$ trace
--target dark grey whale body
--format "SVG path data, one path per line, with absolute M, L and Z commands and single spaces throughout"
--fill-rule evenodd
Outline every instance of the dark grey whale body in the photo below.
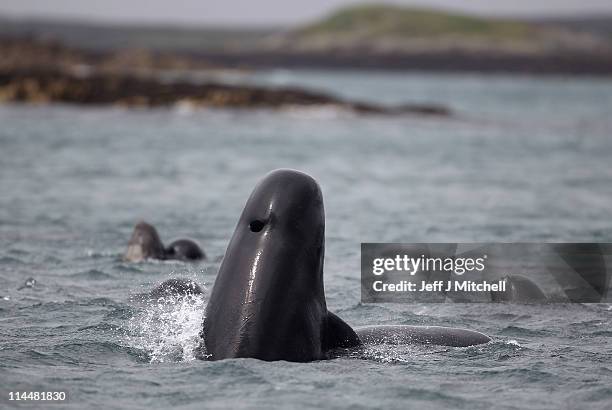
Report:
M 492 292 L 492 300 L 496 302 L 518 302 L 527 303 L 565 301 L 584 303 L 597 303 L 606 301 L 612 275 L 608 274 L 602 245 L 595 243 L 558 243 L 551 246 L 554 253 L 544 255 L 548 257 L 543 264 L 552 275 L 562 289 L 561 295 L 553 295 L 549 297 L 530 279 L 521 275 L 509 275 L 502 278 L 506 283 L 506 292 Z
M 377 340 L 439 344 L 455 346 L 465 346 L 489 342 L 489 337 L 477 332 L 458 329 L 408 326 L 392 326 L 370 327 L 355 331 L 341 319 L 327 309 L 323 285 L 324 233 L 324 211 L 321 191 L 316 181 L 306 174 L 292 170 L 277 170 L 268 174 L 255 188 L 248 200 L 229 244 L 212 290 L 203 325 L 200 357 L 215 360 L 231 358 L 253 358 L 270 361 L 277 360 L 303 362 L 326 359 L 332 349 L 356 347 Z
M 491 338 L 481 333 L 465 329 L 434 326 L 385 325 L 379 326 L 370 326 L 357 328 L 356 331 L 362 343 L 371 344 L 378 344 L 382 343 L 393 344 L 399 344 L 414 343 L 444 345 L 459 347 L 465 347 L 489 342 Z
M 142 293 L 138 293 L 130 296 L 130 300 L 141 302 L 158 302 L 162 299 L 169 301 L 174 301 L 178 298 L 202 295 L 204 291 L 200 285 L 193 280 L 186 278 L 171 278 L 162 282 L 149 291 Z
M 148 259 L 171 260 L 194 261 L 200 260 L 205 258 L 205 254 L 200 247 L 195 241 L 188 239 L 179 239 L 172 242 L 165 248 L 155 227 L 141 220 L 135 225 L 133 233 L 129 241 L 127 250 L 124 255 L 124 260 L 135 262 L 142 261 Z
M 173 278 L 164 281 L 150 292 L 150 296 L 154 297 L 175 296 L 200 295 L 204 292 L 201 287 L 193 280 L 182 278 Z

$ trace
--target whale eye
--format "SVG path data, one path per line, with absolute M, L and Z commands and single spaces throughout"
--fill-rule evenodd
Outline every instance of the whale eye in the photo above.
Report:
M 263 228 L 265 224 L 263 221 L 259 220 L 254 220 L 250 222 L 249 227 L 252 233 L 253 232 L 260 232 Z

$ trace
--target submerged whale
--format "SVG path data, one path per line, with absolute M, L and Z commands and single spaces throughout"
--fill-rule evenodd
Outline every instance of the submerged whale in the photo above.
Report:
M 491 292 L 491 297 L 493 302 L 517 302 L 528 303 L 543 302 L 547 300 L 547 298 L 540 288 L 532 281 L 528 278 L 521 275 L 507 275 L 501 279 L 506 283 L 505 292 Z
M 196 261 L 205 258 L 205 254 L 200 247 L 195 241 L 188 239 L 179 239 L 172 242 L 165 248 L 155 227 L 141 220 L 135 225 L 133 233 L 128 243 L 128 247 L 124 255 L 124 260 L 133 262 L 137 262 L 149 259 L 171 260 Z
M 468 346 L 489 342 L 490 338 L 481 333 L 469 330 L 438 327 L 400 326 L 375 326 L 354 329 L 327 309 L 323 283 L 324 237 L 324 211 L 322 194 L 318 184 L 313 178 L 299 171 L 282 169 L 271 172 L 258 183 L 247 202 L 223 259 L 207 305 L 201 335 L 202 341 L 198 356 L 211 360 L 234 358 L 253 358 L 270 361 L 279 360 L 305 362 L 329 358 L 332 349 L 357 347 L 365 343 L 405 343 L 416 342 L 456 346 Z
M 182 278 L 173 278 L 166 280 L 157 286 L 149 293 L 151 297 L 183 296 L 194 295 L 199 295 L 204 292 L 198 283 L 190 279 Z
M 130 296 L 130 301 L 143 302 L 153 302 L 157 304 L 160 302 L 166 301 L 172 303 L 182 298 L 198 296 L 204 294 L 204 290 L 198 283 L 191 279 L 185 278 L 171 278 L 160 283 L 147 292 L 134 294 Z
M 506 283 L 506 292 L 492 292 L 492 301 L 497 302 L 511 302 L 534 303 L 562 301 L 566 302 L 591 303 L 599 303 L 607 300 L 611 277 L 606 266 L 602 245 L 595 243 L 558 243 L 551 246 L 553 252 L 543 254 L 543 264 L 551 274 L 561 288 L 561 292 L 547 296 L 531 279 L 521 275 L 509 275 L 502 278 Z

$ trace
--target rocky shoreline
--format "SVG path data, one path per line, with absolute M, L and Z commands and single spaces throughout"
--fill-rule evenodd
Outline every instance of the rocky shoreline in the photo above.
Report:
M 286 51 L 230 52 L 205 52 L 193 53 L 193 58 L 205 60 L 210 63 L 232 68 L 237 67 L 251 67 L 256 69 L 285 68 L 301 68 L 335 70 L 350 70 L 421 71 L 444 73 L 460 72 L 465 73 L 514 73 L 540 75 L 549 75 L 608 76 L 612 75 L 612 54 L 578 53 L 527 55 L 496 52 L 478 53 L 450 50 L 448 51 L 400 53 L 352 52 L 290 52 Z
M 443 106 L 419 104 L 411 105 L 386 106 L 356 101 L 348 101 L 323 93 L 309 91 L 297 88 L 273 88 L 245 85 L 231 85 L 220 83 L 196 83 L 184 81 L 164 82 L 154 77 L 145 77 L 121 73 L 99 72 L 83 75 L 63 70 L 21 69 L 0 70 L 0 102 L 34 103 L 41 104 L 54 102 L 87 105 L 118 105 L 130 107 L 161 107 L 184 103 L 199 107 L 230 108 L 260 108 L 277 109 L 295 107 L 332 107 L 362 114 L 395 115 L 409 114 L 447 116 L 451 114 L 449 109 Z
M 121 50 L 113 52 L 94 52 L 67 47 L 55 42 L 47 42 L 32 40 L 0 39 L 0 102 L 25 103 L 63 103 L 87 105 L 118 105 L 130 107 L 158 107 L 186 104 L 197 107 L 232 108 L 248 109 L 253 108 L 279 109 L 297 107 L 331 107 L 362 114 L 397 115 L 408 114 L 450 116 L 450 110 L 443 106 L 423 104 L 388 106 L 342 99 L 326 93 L 293 87 L 276 88 L 243 84 L 228 84 L 220 80 L 211 79 L 210 74 L 218 74 L 222 79 L 224 73 L 233 72 L 224 65 L 209 63 L 207 59 L 189 57 L 170 53 L 156 53 L 145 50 Z M 188 73 L 196 73 L 200 79 L 196 82 Z

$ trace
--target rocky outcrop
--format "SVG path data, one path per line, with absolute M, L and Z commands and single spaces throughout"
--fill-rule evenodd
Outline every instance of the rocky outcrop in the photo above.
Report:
M 187 57 L 170 53 L 155 53 L 144 50 L 121 50 L 109 52 L 78 50 L 50 41 L 0 39 L 0 102 L 96 104 L 108 104 L 145 107 L 169 106 L 182 103 L 205 107 L 252 108 L 271 108 L 328 106 L 366 114 L 396 115 L 409 113 L 428 115 L 449 115 L 449 110 L 444 107 L 433 105 L 414 105 L 390 107 L 355 101 L 348 101 L 323 93 L 296 88 L 270 88 L 247 85 L 231 85 L 220 82 L 193 82 L 193 76 L 184 76 L 179 73 L 224 74 L 223 66 L 207 63 L 207 59 Z M 168 72 L 174 80 L 168 82 Z
M 68 47 L 56 41 L 27 38 L 0 38 L 0 71 L 12 70 L 37 69 L 41 67 L 58 70 L 72 70 L 85 67 L 92 68 L 99 72 L 154 74 L 161 71 L 168 70 L 219 70 L 224 68 L 210 63 L 205 59 L 192 57 L 184 54 L 168 52 L 156 52 L 151 50 L 130 48 L 114 50 L 91 50 Z
M 364 114 L 395 115 L 408 114 L 437 115 L 450 115 L 449 109 L 434 105 L 404 105 L 391 107 L 361 102 L 343 100 L 327 94 L 309 91 L 296 88 L 269 88 L 246 85 L 231 85 L 219 83 L 164 82 L 154 77 L 145 77 L 116 73 L 104 72 L 81 75 L 59 70 L 22 69 L 0 71 L 0 102 L 50 103 L 55 102 L 79 104 L 113 104 L 127 106 L 149 107 L 168 106 L 180 103 L 189 103 L 195 106 L 210 107 L 253 108 L 272 108 L 329 106 Z

